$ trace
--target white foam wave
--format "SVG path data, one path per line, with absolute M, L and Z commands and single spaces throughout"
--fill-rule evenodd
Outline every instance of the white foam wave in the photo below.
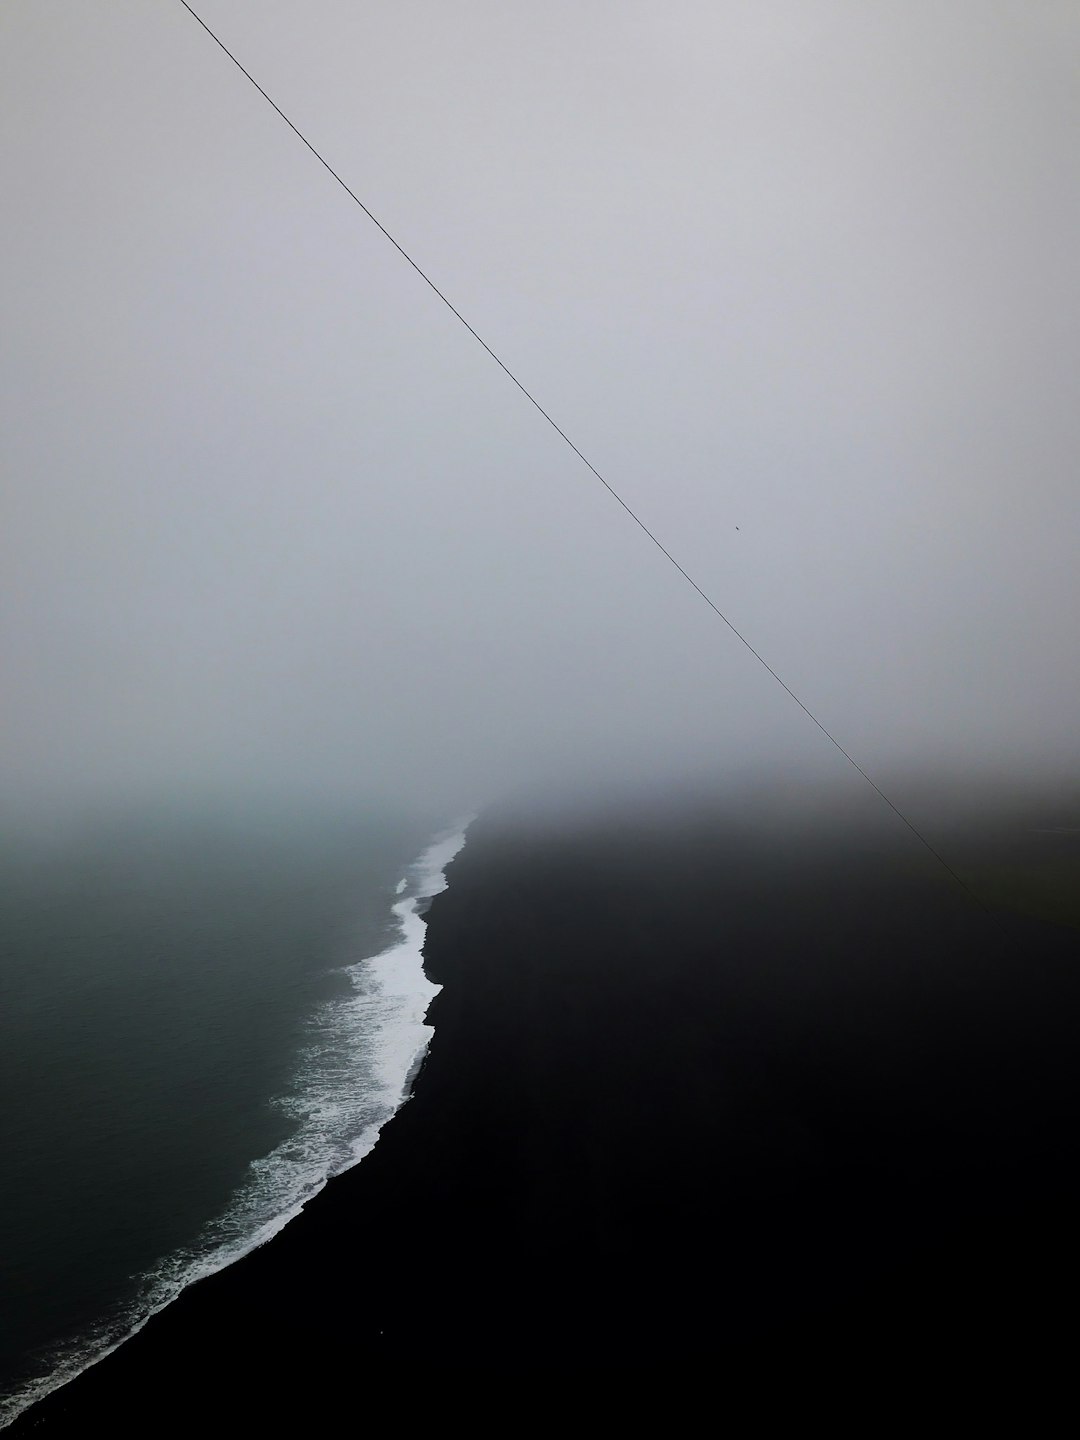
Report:
M 310 1018 L 311 1044 L 304 1050 L 293 1089 L 275 1102 L 297 1127 L 287 1141 L 250 1165 L 247 1176 L 224 1213 L 209 1222 L 193 1245 L 168 1257 L 146 1279 L 135 1302 L 103 1320 L 77 1342 L 49 1356 L 45 1372 L 0 1401 L 0 1430 L 13 1422 L 20 1413 L 110 1354 L 190 1285 L 230 1265 L 277 1235 L 329 1181 L 370 1154 L 382 1127 L 407 1099 L 433 1032 L 423 1019 L 438 989 L 423 973 L 422 948 L 426 927 L 420 908 L 446 888 L 445 868 L 462 847 L 471 816 L 437 838 L 412 865 L 396 887 L 397 901 L 391 908 L 401 932 L 398 941 L 383 952 L 343 968 L 347 985 Z

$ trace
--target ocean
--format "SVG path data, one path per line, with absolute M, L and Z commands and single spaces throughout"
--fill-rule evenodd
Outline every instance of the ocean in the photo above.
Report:
M 327 1429 L 411 1395 L 501 1421 L 522 1395 L 620 1417 L 693 1418 L 720 1393 L 729 1413 L 753 1423 L 775 1402 L 784 1421 L 849 1402 L 862 1419 L 902 1400 L 998 1415 L 998 1380 L 1014 1382 L 1028 1416 L 1032 1395 L 1072 1393 L 1080 1090 L 1077 841 L 1073 802 L 979 809 L 945 837 L 979 904 L 870 807 L 701 798 L 539 817 L 486 810 L 428 913 L 419 897 L 438 887 L 457 838 L 289 827 L 284 841 L 201 839 L 195 867 L 174 835 L 152 865 L 132 842 L 94 882 L 103 895 L 137 872 L 128 902 L 165 890 L 120 947 L 115 897 L 95 922 L 110 952 L 129 955 L 112 999 L 104 960 L 82 977 L 104 985 L 94 1007 L 39 982 L 38 1003 L 93 1022 L 95 1064 L 106 1072 L 123 1030 L 109 1026 L 111 1008 L 153 1039 L 142 1067 L 180 1089 L 147 1120 L 129 1077 L 127 1140 L 101 1162 L 110 1127 L 85 1119 L 117 1085 L 80 1088 L 69 1052 L 66 1085 L 89 1143 L 65 1142 L 68 1170 L 38 1188 L 39 1275 L 21 1322 L 62 1296 L 80 1364 L 105 1315 L 129 1327 L 150 1301 L 256 1243 L 337 1168 L 348 1168 L 268 1244 L 185 1290 L 131 1340 L 16 1420 L 12 1433 L 143 1435 L 162 1420 L 175 1432 Z M 144 942 L 187 928 L 185 944 L 162 954 L 198 995 L 170 991 L 154 1014 L 139 993 Z M 435 1037 L 410 1099 L 361 1164 L 352 1164 L 406 1088 L 424 1042 L 422 1004 L 440 983 L 427 1014 Z M 67 911 L 52 861 L 49 914 L 63 935 L 88 905 L 85 874 Z M 152 1055 L 183 1037 L 212 1077 Z M 94 1183 L 111 1191 L 119 1219 L 91 1215 Z M 80 1265 L 100 1289 L 78 1324 Z M 427 918 L 424 991 L 414 957 Z M 174 1036 L 165 1020 L 180 1002 L 190 1015 Z M 33 1038 L 24 1022 L 24 1067 L 35 1076 Z M 111 1248 L 145 1249 L 124 1267 Z M 47 1055 L 66 1054 L 56 1024 Z M 150 1246 L 145 1228 L 174 1227 Z M 226 980 L 244 1003 L 223 1002 Z
M 444 886 L 443 868 L 464 841 L 463 824 L 439 833 L 379 816 L 346 820 L 318 815 L 235 819 L 169 814 L 87 826 L 60 839 L 0 848 L 0 1148 L 4 1175 L 0 1196 L 0 1427 L 115 1347 L 194 1281 L 231 1263 L 279 1231 L 325 1183 L 364 1157 L 408 1091 L 430 1035 L 423 1016 L 434 993 L 421 965 L 425 902 Z

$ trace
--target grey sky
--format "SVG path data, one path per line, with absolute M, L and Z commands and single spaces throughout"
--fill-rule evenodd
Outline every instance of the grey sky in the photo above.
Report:
M 1080 8 L 1051 0 L 713 0 L 709 3 L 204 0 L 201 13 L 773 666 L 872 773 L 911 765 L 1064 768 L 1077 758 L 1079 447 Z M 3 278 L 3 777 L 11 796 L 37 800 L 266 787 L 376 796 L 428 794 L 455 806 L 520 781 L 711 767 L 718 775 L 834 765 L 826 743 L 686 586 L 174 0 L 10 0 L 0 11 L 6 261 Z

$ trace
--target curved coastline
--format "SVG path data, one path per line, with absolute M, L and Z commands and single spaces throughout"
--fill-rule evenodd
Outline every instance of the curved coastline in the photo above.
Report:
M 337 1131 L 304 1157 L 304 1167 L 277 1184 L 284 1205 L 245 1231 L 245 1191 L 239 1192 L 226 1214 L 210 1223 L 188 1250 L 165 1258 L 157 1272 L 146 1277 L 142 1293 L 131 1308 L 107 1317 L 55 1352 L 50 1369 L 0 1399 L 0 1429 L 20 1432 L 24 1424 L 45 1424 L 46 1402 L 121 1350 L 188 1291 L 237 1264 L 281 1234 L 330 1183 L 370 1155 L 386 1125 L 410 1098 L 433 1032 L 426 1015 L 439 988 L 427 979 L 422 956 L 427 910 L 446 885 L 445 869 L 465 843 L 470 815 L 439 834 L 412 863 L 398 885 L 392 911 L 399 928 L 399 938 L 385 950 L 343 967 L 350 988 L 332 1004 L 336 1010 L 358 1009 L 375 998 L 383 1013 L 383 1034 L 378 1036 L 370 1062 L 380 1094 L 366 1097 L 364 1109 L 373 1115 L 366 1123 L 349 1114 L 339 1117 Z M 306 1086 L 296 1098 L 286 1097 L 299 1110 L 301 1136 L 305 1109 L 317 1108 L 322 1097 L 311 1089 L 311 1076 L 303 1076 Z M 315 1023 L 347 1032 L 339 1016 L 315 1016 Z M 252 1185 L 257 1183 L 256 1171 L 272 1167 L 277 1151 L 252 1167 Z M 282 1154 L 296 1155 L 297 1139 L 293 1136 L 279 1147 Z M 217 1234 L 237 1231 L 234 1238 L 215 1244 Z
M 1073 934 L 1020 920 L 1021 952 L 899 849 L 852 844 L 778 852 L 716 816 L 538 833 L 482 819 L 428 916 L 424 970 L 441 988 L 428 1013 L 438 1032 L 413 1089 L 364 1163 L 335 1179 L 272 1243 L 189 1290 L 114 1356 L 38 1406 L 36 1424 L 60 1436 L 107 1424 L 113 1434 L 140 1434 L 167 1409 L 171 1426 L 272 1427 L 344 1423 L 375 1401 L 470 1391 L 480 1409 L 500 1396 L 571 1395 L 580 1378 L 619 1415 L 652 1388 L 672 1400 L 722 1392 L 733 1416 L 784 1386 L 796 1407 L 824 1389 L 852 1397 L 969 1395 L 973 1375 L 1008 1359 L 1012 1374 L 1048 1364 L 1070 1337 L 1055 1306 L 1080 1180 L 1067 1137 L 1080 1099 L 1080 1061 L 1072 1044 L 1080 1009 Z

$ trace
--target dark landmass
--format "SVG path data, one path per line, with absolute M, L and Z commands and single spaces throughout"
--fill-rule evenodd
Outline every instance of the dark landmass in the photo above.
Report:
M 444 987 L 430 1012 L 436 1037 L 410 1100 L 360 1166 L 334 1182 L 277 1239 L 232 1268 L 193 1287 L 115 1354 L 23 1416 L 12 1430 L 62 1435 L 304 1429 L 454 1395 L 478 1417 L 503 1404 L 506 1424 L 521 1429 L 533 1406 L 584 1396 L 620 1421 L 651 1402 L 673 1417 L 690 1397 L 711 1396 L 718 1417 L 786 1411 L 808 1418 L 866 1401 L 879 1417 L 904 1404 L 954 1404 L 971 1416 L 1012 1390 L 1043 1397 L 1070 1381 L 1077 1266 L 1080 932 L 1038 912 L 986 914 L 916 852 L 910 837 L 852 823 L 747 826 L 706 805 L 676 815 L 620 816 L 548 827 L 478 822 L 428 918 L 427 970 Z M 994 843 L 996 873 L 1042 864 L 1027 822 Z M 1063 837 L 1050 858 L 1067 887 L 1078 873 L 1075 839 Z

